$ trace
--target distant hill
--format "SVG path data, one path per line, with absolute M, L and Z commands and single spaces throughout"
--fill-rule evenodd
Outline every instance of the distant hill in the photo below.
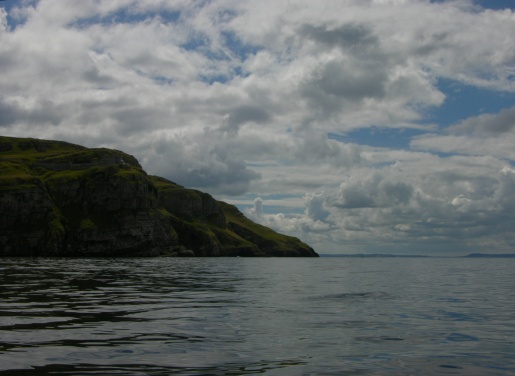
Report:
M 384 254 L 320 254 L 320 257 L 330 257 L 353 258 L 430 258 L 434 257 L 463 258 L 461 257 L 470 258 L 515 258 L 515 254 L 490 254 L 476 253 L 472 253 L 465 256 L 440 256 L 418 255 L 406 255 Z
M 515 254 L 491 254 L 475 253 L 471 253 L 464 257 L 473 258 L 515 258 Z
M 402 257 L 417 258 L 426 258 L 430 256 L 420 255 L 405 255 L 383 254 L 320 254 L 321 257 L 336 257 L 357 258 L 398 258 Z
M 216 200 L 206 193 L 186 188 L 160 177 L 147 175 L 135 157 L 120 151 L 102 148 L 92 149 L 60 141 L 5 137 L 0 137 L 0 256 L 240 256 L 319 256 L 313 249 L 296 238 L 283 235 L 249 220 L 234 206 Z

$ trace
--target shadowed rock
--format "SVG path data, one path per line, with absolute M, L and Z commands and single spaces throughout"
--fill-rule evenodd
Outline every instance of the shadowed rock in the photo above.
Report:
M 67 142 L 0 137 L 0 256 L 176 256 L 181 257 L 206 256 L 318 256 L 310 247 L 295 238 L 283 235 L 249 220 L 235 207 L 216 200 L 206 193 L 186 188 L 160 177 L 148 176 L 135 158 L 120 151 L 107 149 L 90 149 Z

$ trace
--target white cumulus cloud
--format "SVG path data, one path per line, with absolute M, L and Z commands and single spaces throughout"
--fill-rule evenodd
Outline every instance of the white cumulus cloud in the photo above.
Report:
M 515 93 L 515 14 L 511 11 L 488 11 L 468 1 L 385 0 L 261 1 L 220 0 L 208 1 L 121 0 L 99 1 L 38 0 L 17 2 L 0 8 L 0 131 L 2 135 L 59 139 L 94 147 L 112 147 L 136 155 L 147 171 L 236 202 L 260 197 L 247 212 L 250 217 L 281 231 L 300 236 L 320 251 L 377 250 L 382 246 L 414 252 L 424 243 L 424 250 L 485 248 L 508 249 L 513 245 L 513 179 L 514 107 L 464 119 L 445 129 L 428 116 L 447 101 L 447 95 L 438 84 L 442 78 L 477 88 Z M 357 143 L 347 135 L 372 129 L 414 132 L 404 145 L 378 146 L 363 136 Z M 304 203 L 288 214 L 270 208 L 281 206 L 280 194 Z

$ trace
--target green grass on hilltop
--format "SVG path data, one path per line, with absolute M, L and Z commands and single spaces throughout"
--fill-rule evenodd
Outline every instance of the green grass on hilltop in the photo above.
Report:
M 39 182 L 56 185 L 97 173 L 101 173 L 110 167 L 115 166 L 116 176 L 125 177 L 144 173 L 138 162 L 134 157 L 120 151 L 102 148 L 95 148 L 89 149 L 82 146 L 60 141 L 41 140 L 30 138 L 19 138 L 0 136 L 0 186 L 4 189 L 24 189 Z
M 170 244 L 192 249 L 199 256 L 219 255 L 270 256 L 280 256 L 311 255 L 311 248 L 296 238 L 280 234 L 273 230 L 247 219 L 235 206 L 215 200 L 207 193 L 187 188 L 161 177 L 147 175 L 134 157 L 120 151 L 102 148 L 89 148 L 65 142 L 0 136 L 0 190 L 10 200 L 17 200 L 23 204 L 28 200 L 32 205 L 26 219 L 26 229 L 17 226 L 16 231 L 24 234 L 32 231 L 49 231 L 46 242 L 54 244 L 74 236 L 82 239 L 92 247 L 98 242 L 105 242 L 104 235 L 122 233 L 120 226 L 135 226 L 134 233 L 139 234 L 142 228 L 138 222 L 155 229 L 161 234 L 174 233 L 173 237 L 163 236 Z M 29 218 L 39 211 L 38 228 L 34 229 Z
M 229 227 L 237 227 L 241 230 L 233 229 L 239 233 L 245 232 L 246 234 L 245 238 L 251 240 L 261 248 L 265 248 L 269 247 L 274 249 L 274 251 L 280 252 L 292 250 L 292 246 L 308 250 L 309 247 L 303 243 L 297 238 L 281 234 L 267 227 L 254 222 L 245 217 L 235 206 L 222 202 L 220 204 L 223 208 L 227 221 Z

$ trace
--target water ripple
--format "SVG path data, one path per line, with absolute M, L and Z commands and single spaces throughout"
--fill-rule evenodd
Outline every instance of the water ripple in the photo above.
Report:
M 246 375 L 254 374 L 375 375 L 451 374 L 456 375 L 515 375 L 515 302 L 514 260 L 491 261 L 430 259 L 354 260 L 241 259 L 1 259 L 0 267 L 0 375 L 28 376 L 51 375 Z

